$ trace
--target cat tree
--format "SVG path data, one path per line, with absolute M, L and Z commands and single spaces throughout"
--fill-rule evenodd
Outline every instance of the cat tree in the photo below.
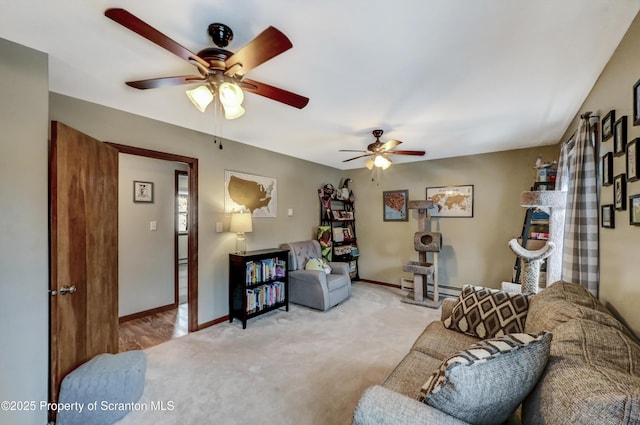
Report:
M 419 230 L 414 235 L 414 247 L 418 254 L 418 261 L 410 261 L 403 266 L 403 271 L 413 273 L 413 280 L 403 279 L 403 288 L 405 283 L 410 283 L 413 289 L 402 301 L 413 304 L 421 305 L 432 308 L 439 308 L 441 303 L 438 293 L 437 267 L 438 255 L 442 246 L 442 235 L 438 232 L 427 232 L 427 222 L 429 218 L 427 210 L 434 207 L 434 202 L 425 200 L 408 201 L 408 210 L 417 209 L 419 218 L 418 221 Z M 432 279 L 433 289 L 433 295 L 431 299 L 428 298 L 428 279 L 430 275 Z M 427 253 L 432 254 L 432 262 L 428 262 Z

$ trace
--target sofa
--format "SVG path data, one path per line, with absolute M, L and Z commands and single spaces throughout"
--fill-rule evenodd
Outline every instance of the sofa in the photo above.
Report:
M 521 320 L 524 332 L 533 335 L 549 335 L 547 359 L 542 359 L 544 353 L 538 349 L 540 373 L 532 376 L 529 387 L 519 382 L 516 386 L 524 388 L 521 404 L 508 406 L 508 411 L 515 407 L 505 422 L 503 417 L 494 421 L 482 414 L 496 406 L 485 406 L 464 418 L 464 407 L 455 407 L 457 395 L 448 392 L 457 382 L 445 379 L 440 388 L 451 397 L 441 404 L 419 401 L 425 397 L 425 387 L 439 373 L 469 347 L 484 342 L 482 338 L 447 327 L 464 306 L 460 303 L 462 295 L 457 299 L 444 299 L 441 320 L 429 324 L 402 360 L 382 384 L 368 388 L 361 397 L 354 412 L 353 425 L 392 424 L 452 424 L 479 423 L 542 424 L 640 424 L 640 346 L 632 333 L 603 305 L 585 289 L 578 285 L 559 281 L 535 295 L 526 296 L 528 305 Z M 517 378 L 520 374 L 508 370 L 485 367 L 490 361 L 484 363 L 482 379 L 475 381 L 470 390 L 477 402 L 501 393 L 504 382 L 488 388 L 482 385 L 499 380 Z M 464 324 L 470 328 L 478 324 L 470 319 Z M 470 367 L 451 368 L 469 373 Z M 455 405 L 448 413 L 444 411 L 449 404 Z M 495 290 L 493 295 L 504 296 L 503 292 Z M 505 392 L 498 400 L 510 398 Z
M 324 270 L 309 269 L 307 266 L 310 259 L 322 261 L 321 247 L 317 240 L 308 240 L 281 244 L 280 248 L 289 250 L 288 274 L 289 286 L 289 301 L 295 303 L 323 311 L 326 311 L 349 298 L 352 292 L 351 287 L 351 279 L 349 273 L 349 264 L 342 262 L 327 262 L 328 269 Z

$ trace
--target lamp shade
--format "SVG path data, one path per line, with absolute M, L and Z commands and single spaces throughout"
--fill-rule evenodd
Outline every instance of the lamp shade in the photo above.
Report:
M 240 213 L 232 213 L 231 217 L 229 232 L 244 233 L 252 232 L 252 218 L 250 213 L 238 212 Z
M 191 90 L 187 90 L 186 93 L 188 97 L 191 101 L 201 112 L 205 112 L 207 107 L 213 100 L 213 94 L 208 86 L 204 85 Z
M 380 168 L 385 169 L 389 167 L 391 163 L 391 161 L 385 157 L 381 155 L 376 155 L 374 162 L 375 166 Z

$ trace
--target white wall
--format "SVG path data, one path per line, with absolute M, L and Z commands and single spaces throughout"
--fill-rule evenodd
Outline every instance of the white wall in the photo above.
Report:
M 47 401 L 48 352 L 48 212 L 47 194 L 48 188 L 47 158 L 48 112 L 48 57 L 44 54 L 0 39 L 0 143 L 0 321 L 2 340 L 0 351 L 0 401 Z M 47 410 L 23 411 L 19 412 L 0 409 L 0 423 L 44 425 L 47 419 Z
M 632 329 L 636 335 L 640 335 L 640 314 L 637 306 L 640 299 L 640 264 L 637 260 L 640 243 L 640 227 L 629 225 L 629 211 L 615 211 L 615 229 L 600 228 L 600 286 L 599 297 L 602 302 L 619 315 Z M 637 16 L 596 83 L 562 140 L 567 140 L 577 128 L 579 114 L 590 110 L 602 117 L 614 108 L 617 118 L 626 115 L 628 119 L 628 141 L 640 137 L 640 126 L 633 126 L 633 86 L 640 78 L 640 17 Z M 614 157 L 613 175 L 626 173 L 626 158 L 622 157 Z M 601 204 L 613 204 L 613 186 L 601 187 Z M 640 194 L 640 181 L 627 183 L 627 195 Z M 613 137 L 600 145 L 602 154 L 613 150 Z M 588 45 L 583 53 L 588 55 Z
M 187 165 L 178 163 L 126 154 L 119 154 L 119 214 L 118 218 L 119 250 L 119 317 L 171 304 L 175 302 L 174 252 L 175 170 L 187 171 Z M 154 203 L 133 203 L 133 181 L 153 182 Z M 149 224 L 153 221 L 157 222 L 157 230 L 151 232 Z

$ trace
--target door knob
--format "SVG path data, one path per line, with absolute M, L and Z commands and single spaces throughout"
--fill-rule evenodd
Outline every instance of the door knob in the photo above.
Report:
M 77 290 L 76 286 L 74 284 L 73 286 L 65 285 L 59 290 L 60 295 L 63 295 L 75 293 Z

